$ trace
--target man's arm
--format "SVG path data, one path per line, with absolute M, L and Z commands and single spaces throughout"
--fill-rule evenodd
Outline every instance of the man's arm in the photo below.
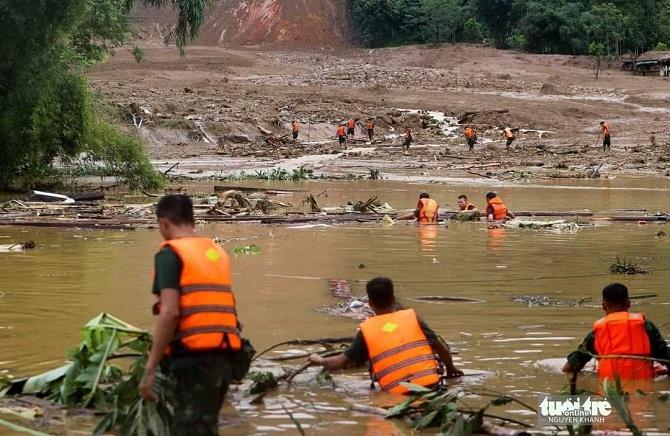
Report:
M 444 364 L 446 369 L 446 376 L 449 378 L 459 377 L 465 374 L 460 370 L 455 367 L 449 346 L 444 342 L 440 338 L 434 343 L 432 344 L 432 348 L 439 357 Z
M 350 347 L 342 353 L 331 357 L 323 357 L 316 354 L 310 355 L 309 359 L 311 363 L 333 371 L 346 368 L 351 363 L 364 363 L 368 358 L 368 350 L 361 332 L 358 331 Z
M 321 366 L 327 370 L 332 371 L 340 370 L 346 368 L 350 362 L 346 355 L 343 353 L 335 356 L 329 357 L 323 357 L 316 354 L 309 355 L 309 359 L 312 364 L 319 366 Z
M 649 338 L 652 357 L 657 359 L 670 360 L 670 349 L 668 346 L 666 341 L 656 326 L 651 321 L 645 321 L 645 327 Z M 663 365 L 670 371 L 670 363 L 664 362 L 659 362 Z
M 140 394 L 145 400 L 156 401 L 157 397 L 154 390 L 156 370 L 164 355 L 166 349 L 174 337 L 174 333 L 178 325 L 180 314 L 179 309 L 180 291 L 172 288 L 166 288 L 160 291 L 160 302 L 161 306 L 157 321 L 151 350 L 145 367 L 145 371 L 140 386 Z
M 581 371 L 587 363 L 591 360 L 592 356 L 587 353 L 595 354 L 595 335 L 592 330 L 585 338 L 580 345 L 577 350 L 569 354 L 567 358 L 567 362 L 563 368 L 563 372 L 568 373 L 573 373 Z
M 419 324 L 430 345 L 433 350 L 444 364 L 447 372 L 446 376 L 450 378 L 463 376 L 463 372 L 459 370 L 455 367 L 449 346 L 419 317 Z

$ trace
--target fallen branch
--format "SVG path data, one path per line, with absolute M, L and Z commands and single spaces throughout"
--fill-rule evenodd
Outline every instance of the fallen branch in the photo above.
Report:
M 349 343 L 353 342 L 354 338 L 352 337 L 342 337 L 338 338 L 331 338 L 309 339 L 297 339 L 283 342 L 273 345 L 270 347 L 255 355 L 252 361 L 256 360 L 260 357 L 277 348 L 283 346 L 290 345 L 297 346 L 295 345 L 304 346 L 314 345 L 333 344 L 338 344 Z

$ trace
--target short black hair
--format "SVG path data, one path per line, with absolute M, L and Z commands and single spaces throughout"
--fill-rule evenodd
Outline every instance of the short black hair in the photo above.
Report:
M 429 193 L 425 192 L 421 192 L 423 193 L 420 193 L 419 198 L 421 199 L 425 199 L 423 198 L 427 199 L 431 197 L 430 196 Z
M 185 195 L 179 194 L 170 194 L 161 198 L 157 205 L 156 212 L 157 218 L 165 218 L 176 225 L 193 225 L 195 222 L 194 218 L 193 205 L 191 198 Z
M 600 123 L 601 125 L 605 124 L 605 121 L 601 121 Z
M 497 197 L 497 194 L 494 192 L 490 192 L 486 194 L 486 199 L 489 200 L 493 199 L 493 198 Z
M 394 302 L 394 286 L 391 279 L 384 277 L 378 277 L 369 281 L 366 286 L 367 293 L 370 304 L 371 303 L 375 306 L 383 309 L 391 307 Z
M 463 194 L 462 194 L 458 196 L 458 199 L 463 199 L 467 201 L 468 199 L 467 195 Z
M 602 292 L 602 296 L 603 302 L 616 306 L 620 307 L 625 306 L 629 299 L 628 290 L 626 286 L 620 283 L 614 283 L 605 287 Z

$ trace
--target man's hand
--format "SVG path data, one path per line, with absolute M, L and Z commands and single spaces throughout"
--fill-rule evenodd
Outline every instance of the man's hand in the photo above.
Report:
M 311 354 L 309 357 L 309 361 L 313 364 L 319 366 L 324 366 L 326 359 L 321 356 L 317 354 Z
M 144 374 L 139 385 L 139 392 L 141 397 L 145 400 L 154 402 L 158 401 L 158 397 L 155 391 L 156 371 L 154 368 L 145 368 Z
M 446 368 L 446 377 L 449 378 L 454 378 L 461 377 L 464 375 L 463 371 L 462 371 L 458 369 L 454 366 L 451 366 Z

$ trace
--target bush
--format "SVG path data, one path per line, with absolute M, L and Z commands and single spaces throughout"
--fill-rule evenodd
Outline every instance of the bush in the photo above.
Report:
M 485 39 L 484 32 L 484 27 L 474 17 L 470 17 L 464 24 L 463 35 L 463 40 L 466 42 L 476 43 L 480 43 Z
M 521 50 L 525 48 L 526 44 L 526 40 L 523 34 L 520 33 L 516 33 L 508 37 L 507 42 L 509 48 L 516 50 Z

